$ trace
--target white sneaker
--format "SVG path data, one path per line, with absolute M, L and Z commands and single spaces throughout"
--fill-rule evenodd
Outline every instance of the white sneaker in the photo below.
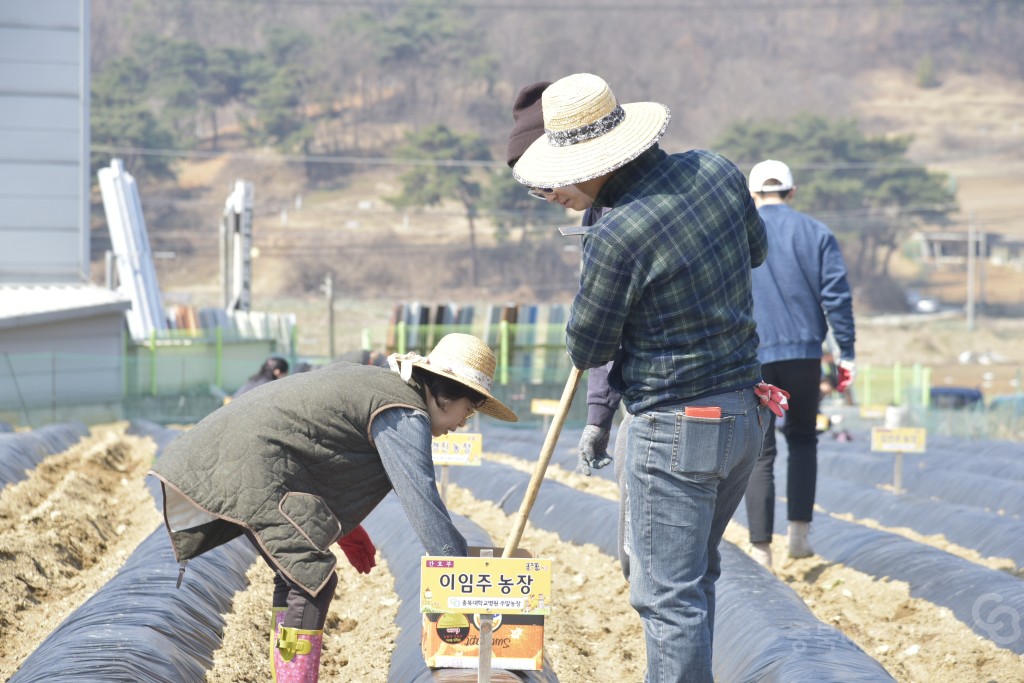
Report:
M 770 542 L 760 542 L 758 543 L 753 543 L 750 553 L 751 557 L 760 565 L 768 569 L 772 568 L 772 558 Z
M 792 558 L 805 558 L 815 555 L 814 551 L 809 542 L 808 536 L 810 529 L 810 523 L 801 521 L 790 521 L 788 531 L 789 556 Z

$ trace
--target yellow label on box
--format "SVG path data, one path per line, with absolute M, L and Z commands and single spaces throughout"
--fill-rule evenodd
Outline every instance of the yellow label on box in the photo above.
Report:
M 860 406 L 859 411 L 860 417 L 866 419 L 880 419 L 885 417 L 886 406 L 882 404 L 865 404 Z
M 919 453 L 925 452 L 926 438 L 926 430 L 922 428 L 891 428 L 873 427 L 871 434 L 871 450 L 884 452 Z
M 545 615 L 551 612 L 551 560 L 534 558 L 507 558 L 427 556 L 422 558 L 421 571 L 421 612 L 456 612 L 466 614 L 516 614 Z
M 557 414 L 559 409 L 560 403 L 558 400 L 548 399 L 538 399 L 536 398 L 531 400 L 531 414 L 548 415 L 552 416 Z
M 481 465 L 482 447 L 482 435 L 478 433 L 452 433 L 439 437 L 432 438 L 432 452 L 434 465 L 456 465 L 477 466 Z

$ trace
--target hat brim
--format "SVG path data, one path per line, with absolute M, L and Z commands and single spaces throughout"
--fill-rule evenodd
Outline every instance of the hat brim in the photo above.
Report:
M 467 380 L 452 373 L 441 371 L 435 366 L 431 365 L 425 361 L 412 363 L 417 367 L 459 383 L 477 392 L 486 397 L 486 401 L 477 411 L 503 421 L 512 422 L 518 422 L 517 415 L 482 386 L 474 382 Z
M 762 182 L 761 188 L 757 189 L 748 185 L 749 192 L 760 193 L 784 192 L 793 189 L 794 185 L 788 184 L 766 186 Z
M 556 147 L 549 144 L 547 136 L 543 135 L 528 148 L 513 168 L 513 176 L 522 184 L 533 187 L 562 187 L 587 181 L 599 177 L 617 169 L 636 158 L 656 143 L 663 135 L 671 118 L 669 110 L 665 105 L 653 101 L 620 105 L 625 113 L 623 121 L 613 129 L 593 139 L 562 147 Z

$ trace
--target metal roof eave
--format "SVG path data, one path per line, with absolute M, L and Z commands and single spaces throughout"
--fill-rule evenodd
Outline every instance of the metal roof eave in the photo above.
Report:
M 111 313 L 123 313 L 131 308 L 131 304 L 128 300 L 59 310 L 51 310 L 36 312 L 23 313 L 5 317 L 0 317 L 0 329 L 8 329 L 80 319 Z

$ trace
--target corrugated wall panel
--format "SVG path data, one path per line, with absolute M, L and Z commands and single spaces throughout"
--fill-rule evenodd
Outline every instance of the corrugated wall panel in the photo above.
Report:
M 8 281 L 29 282 L 52 282 L 52 271 L 76 272 L 79 261 L 79 253 L 77 247 L 77 230 L 72 227 L 48 229 L 23 229 L 0 228 L 0 238 L 5 244 L 17 239 L 21 241 L 18 251 L 12 255 L 8 251 L 0 252 L 0 271 L 9 276 Z
M 32 130 L 78 131 L 80 127 L 80 105 L 76 99 L 50 96 L 25 96 L 0 94 L 0 129 L 9 131 Z
M 59 27 L 76 28 L 80 26 L 81 6 L 81 0 L 4 0 L 0 5 L 0 26 L 31 27 Z
M 78 131 L 8 131 L 0 130 L 0 161 L 60 162 L 77 164 L 79 159 L 80 135 Z
M 89 273 L 89 66 L 88 31 L 89 0 L 0 0 L 0 216 L 0 234 L 6 247 L 0 251 L 0 282 L 76 282 Z M 78 210 L 71 212 L 68 207 L 73 200 Z
M 13 28 L 0 25 L 0 62 L 23 63 L 39 63 L 77 65 L 80 51 L 78 30 L 38 28 Z
M 0 197 L 58 197 L 75 196 L 74 188 L 78 177 L 77 165 L 51 163 L 47 164 L 17 164 L 0 162 Z
M 49 198 L 43 203 L 34 198 L 3 197 L 1 201 L 4 208 L 0 213 L 0 230 L 22 229 L 52 229 L 77 230 L 73 226 L 80 211 L 78 197 L 62 197 Z
M 19 64 L 16 69 L 11 68 L 11 64 L 0 61 L 0 93 L 37 94 L 47 96 L 63 96 L 77 98 L 80 77 L 77 65 L 49 64 Z

